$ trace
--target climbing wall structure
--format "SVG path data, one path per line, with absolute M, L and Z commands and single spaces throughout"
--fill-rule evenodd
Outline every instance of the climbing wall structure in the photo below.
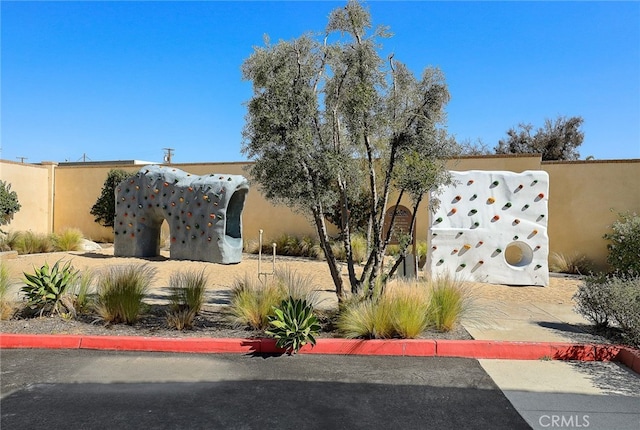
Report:
M 178 169 L 150 164 L 142 168 L 135 176 L 120 183 L 116 190 L 116 213 L 114 227 L 114 256 L 150 257 L 159 255 L 161 225 L 166 219 L 170 230 L 170 258 L 212 262 L 225 264 L 240 263 L 242 256 L 242 227 L 241 216 L 249 186 L 245 177 L 238 175 L 212 174 L 201 176 L 195 176 Z
M 427 266 L 433 275 L 450 274 L 463 280 L 512 285 L 548 285 L 548 237 L 547 233 L 549 180 L 546 171 L 527 171 L 520 173 L 501 171 L 467 171 L 463 172 L 451 172 L 454 185 L 443 187 L 434 197 L 440 199 L 441 203 L 437 212 L 431 215 Z

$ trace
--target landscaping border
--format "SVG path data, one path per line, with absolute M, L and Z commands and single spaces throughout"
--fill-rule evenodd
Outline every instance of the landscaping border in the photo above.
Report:
M 529 342 L 478 340 L 442 340 L 420 339 L 365 340 L 359 339 L 318 339 L 315 348 L 308 344 L 298 352 L 302 354 L 371 355 L 443 357 L 456 357 L 480 359 L 559 360 L 598 361 L 611 361 L 620 362 L 640 375 L 640 351 L 626 346 L 601 344 L 582 344 L 555 342 Z M 276 347 L 275 339 L 209 338 L 167 338 L 123 336 L 53 335 L 8 334 L 0 333 L 0 349 L 83 349 L 129 351 L 200 353 L 283 354 L 284 350 Z

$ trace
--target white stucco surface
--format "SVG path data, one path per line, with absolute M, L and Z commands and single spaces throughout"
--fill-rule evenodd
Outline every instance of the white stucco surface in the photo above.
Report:
M 549 178 L 545 171 L 527 171 L 520 173 L 501 171 L 475 171 L 451 172 L 455 184 L 443 188 L 432 196 L 439 199 L 441 203 L 437 212 L 431 215 L 427 267 L 435 275 L 448 273 L 464 280 L 511 285 L 548 285 L 548 237 L 547 233 Z

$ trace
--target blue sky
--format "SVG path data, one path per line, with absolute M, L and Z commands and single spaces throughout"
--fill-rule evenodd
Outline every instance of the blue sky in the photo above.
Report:
M 240 66 L 267 32 L 272 40 L 291 39 L 309 30 L 323 31 L 329 11 L 345 2 L 226 1 L 180 2 L 18 2 L 5 0 L 1 2 L 1 159 L 17 161 L 17 157 L 27 157 L 27 162 L 80 160 L 84 154 L 93 161 L 124 159 L 161 161 L 164 147 L 175 148 L 174 162 L 242 161 L 241 136 L 245 112 L 244 104 L 251 95 L 251 83 L 242 81 Z M 585 139 L 580 151 L 581 158 L 591 155 L 598 159 L 640 158 L 640 2 L 405 2 L 373 1 L 368 3 L 375 24 L 388 24 L 395 36 L 384 41 L 384 49 L 419 75 L 426 65 L 438 66 L 444 71 L 453 98 L 448 106 L 448 130 L 459 140 L 481 141 L 492 149 L 509 128 L 523 122 L 541 126 L 547 117 L 583 116 Z

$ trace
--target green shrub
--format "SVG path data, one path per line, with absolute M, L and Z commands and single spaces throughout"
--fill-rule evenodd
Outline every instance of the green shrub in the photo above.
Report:
M 69 261 L 61 267 L 59 259 L 51 268 L 46 262 L 41 268 L 35 270 L 33 274 L 24 273 L 25 283 L 21 290 L 24 294 L 27 300 L 27 307 L 33 310 L 39 310 L 40 317 L 46 312 L 52 314 L 60 313 L 60 307 L 63 306 L 68 309 L 66 305 L 61 303 L 62 299 L 77 277 L 77 271 L 75 271 Z
M 126 179 L 131 176 L 131 174 L 121 169 L 113 169 L 108 172 L 100 195 L 90 210 L 90 214 L 94 216 L 94 221 L 106 227 L 114 227 L 115 211 L 115 194 L 117 186 Z
M 605 234 L 603 237 L 611 242 L 608 246 L 609 252 L 607 259 L 608 262 L 615 271 L 622 274 L 640 275 L 640 216 L 628 212 L 618 214 L 619 218 L 611 226 L 612 233 Z
M 155 275 L 155 270 L 148 266 L 115 266 L 110 268 L 106 274 L 101 277 L 98 286 L 96 310 L 106 323 L 121 323 L 132 324 L 136 322 L 143 308 L 143 300 L 150 286 Z
M 74 228 L 67 228 L 59 234 L 52 235 L 52 240 L 54 247 L 57 251 L 78 251 L 80 248 L 84 237 L 82 232 L 78 229 Z
M 569 255 L 554 252 L 550 255 L 549 262 L 549 271 L 556 273 L 561 273 L 585 275 L 592 271 L 592 263 L 583 255 L 576 253 Z
M 199 272 L 179 272 L 171 275 L 170 280 L 170 306 L 167 318 L 167 322 L 169 326 L 180 330 L 192 328 L 194 319 L 201 310 L 204 304 L 204 297 L 207 287 L 208 279 L 203 270 Z
M 310 343 L 315 346 L 316 342 L 315 337 L 321 328 L 313 312 L 313 307 L 305 299 L 296 299 L 290 296 L 282 301 L 279 307 L 274 309 L 274 314 L 268 318 L 269 322 L 269 329 L 265 333 L 272 336 L 277 340 L 276 344 L 279 348 L 283 348 L 289 354 L 298 352 L 305 344 Z
M 273 314 L 273 308 L 280 304 L 287 295 L 287 291 L 283 284 L 270 280 L 263 285 L 257 278 L 246 276 L 241 279 L 236 279 L 233 284 L 230 311 L 232 322 L 239 326 L 244 326 L 256 330 L 263 330 L 268 326 L 269 322 L 268 318 Z
M 574 298 L 576 305 L 576 311 L 600 328 L 610 326 L 618 328 L 624 340 L 633 346 L 640 346 L 640 276 L 620 275 L 614 275 L 608 276 L 591 276 L 585 279 L 579 286 Z
M 603 275 L 590 275 L 582 281 L 573 297 L 575 303 L 575 310 L 598 327 L 604 327 L 608 326 L 611 318 L 612 297 L 611 290 L 608 285 L 607 277 Z
M 20 203 L 19 203 L 17 194 L 15 191 L 11 191 L 11 184 L 4 181 L 0 180 L 0 226 L 4 225 L 9 224 L 13 215 L 19 211 L 21 207 Z

